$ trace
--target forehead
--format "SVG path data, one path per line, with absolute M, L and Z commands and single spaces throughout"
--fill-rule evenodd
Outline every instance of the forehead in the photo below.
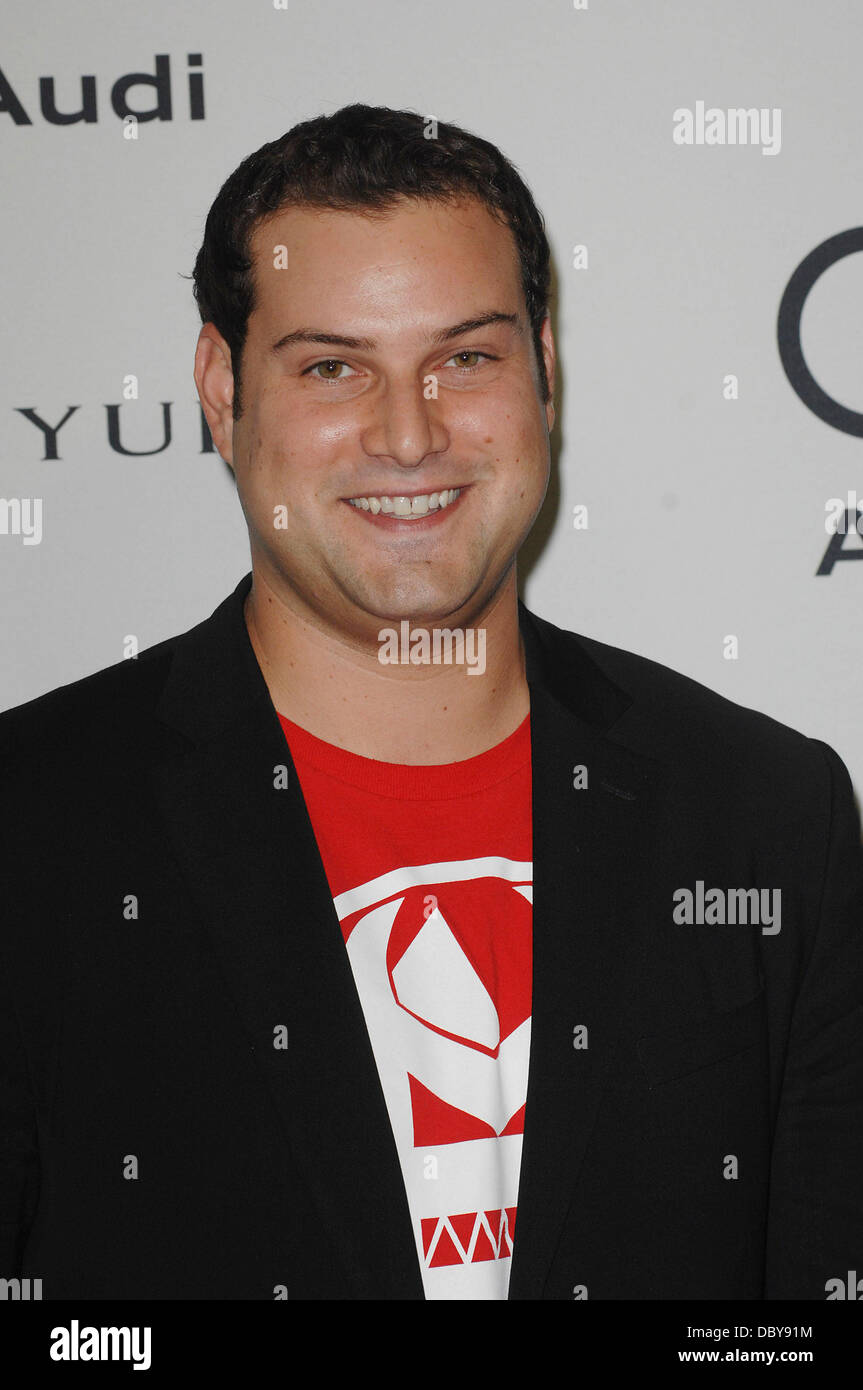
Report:
M 474 198 L 453 203 L 404 198 L 384 213 L 293 207 L 275 213 L 257 226 L 251 238 L 256 305 L 248 327 L 286 331 L 313 317 L 319 323 L 323 312 L 339 315 L 332 327 L 394 332 L 412 326 L 434 328 L 466 318 L 479 305 L 484 312 L 491 305 L 507 312 L 525 312 L 518 251 L 512 231 Z

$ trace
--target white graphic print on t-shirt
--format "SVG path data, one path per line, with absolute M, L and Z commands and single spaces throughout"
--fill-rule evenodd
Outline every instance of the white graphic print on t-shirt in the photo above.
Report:
M 506 969 L 505 932 L 514 915 L 532 903 L 532 864 L 492 857 L 398 868 L 340 895 L 333 901 L 344 931 L 353 917 L 347 948 L 399 1154 L 426 1299 L 506 1299 L 508 1289 L 519 1180 L 530 1043 L 529 1015 L 503 1039 L 495 1001 L 446 921 L 446 904 L 458 905 L 459 883 L 488 880 L 489 905 L 496 915 L 493 926 L 502 936 L 501 969 Z M 388 961 L 391 933 L 399 911 L 420 912 L 424 920 L 399 959 Z

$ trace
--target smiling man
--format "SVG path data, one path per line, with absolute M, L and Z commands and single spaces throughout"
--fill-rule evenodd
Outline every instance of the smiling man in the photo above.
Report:
M 0 981 L 0 1276 L 41 1279 L 45 1298 L 300 1299 L 826 1299 L 849 1284 L 863 1251 L 863 858 L 849 775 L 833 750 L 643 658 L 551 626 L 518 601 L 516 558 L 547 493 L 556 360 L 549 318 L 549 250 L 540 216 L 521 178 L 496 147 L 458 128 L 389 109 L 354 106 L 302 124 L 242 162 L 213 203 L 194 274 L 202 321 L 194 377 L 217 449 L 233 470 L 250 537 L 252 572 L 198 628 L 0 717 L 7 797 L 15 807 Z

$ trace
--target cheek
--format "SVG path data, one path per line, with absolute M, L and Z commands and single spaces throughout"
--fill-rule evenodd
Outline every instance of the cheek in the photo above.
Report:
M 358 424 L 345 412 L 304 410 L 284 398 L 272 393 L 261 401 L 255 418 L 251 420 L 250 438 L 254 440 L 254 451 L 249 461 L 265 475 L 287 479 L 291 490 L 314 491 L 316 476 L 328 474 L 334 462 L 348 455 L 357 434 Z
M 532 479 L 544 475 L 548 467 L 548 436 L 544 412 L 534 392 L 516 400 L 511 397 L 501 404 L 499 413 L 489 427 L 485 441 L 493 450 L 496 465 L 508 475 L 523 478 L 528 485 Z
M 290 476 L 290 456 L 294 438 L 287 428 L 277 402 L 264 397 L 257 400 L 253 409 L 243 415 L 241 444 L 244 474 L 249 488 L 255 491 L 269 490 L 274 486 L 283 486 L 283 480 Z
M 237 487 L 248 522 L 264 537 L 274 528 L 275 509 L 290 504 L 290 463 L 279 450 L 279 435 L 273 433 L 261 411 L 257 411 L 242 419 L 242 436 L 235 451 Z
M 535 462 L 535 457 L 546 436 L 545 416 L 535 388 L 530 380 L 520 381 L 516 387 L 509 378 L 502 381 L 498 390 L 475 395 L 466 393 L 464 397 L 451 403 L 446 414 L 446 424 L 452 437 L 453 447 L 457 453 L 459 439 L 478 445 L 486 455 L 490 454 L 496 468 L 509 470 L 515 466 L 515 460 Z

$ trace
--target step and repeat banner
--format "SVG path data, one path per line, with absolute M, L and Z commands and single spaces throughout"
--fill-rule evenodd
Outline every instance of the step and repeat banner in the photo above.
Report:
M 141 650 L 205 618 L 249 568 L 248 540 L 231 473 L 212 446 L 191 379 L 198 321 L 189 280 L 209 207 L 223 181 L 245 155 L 304 120 L 358 100 L 457 123 L 496 143 L 519 168 L 545 216 L 554 259 L 553 321 L 560 359 L 552 486 L 520 562 L 520 584 L 527 606 L 558 625 L 643 654 L 835 747 L 863 786 L 863 675 L 859 658 L 863 560 L 863 222 L 859 59 L 863 8 L 844 0 L 492 0 L 189 0 L 141 5 L 130 0 L 6 0 L 0 51 L 0 144 L 3 160 L 3 364 L 0 417 L 3 709 L 123 659 L 132 638 Z

